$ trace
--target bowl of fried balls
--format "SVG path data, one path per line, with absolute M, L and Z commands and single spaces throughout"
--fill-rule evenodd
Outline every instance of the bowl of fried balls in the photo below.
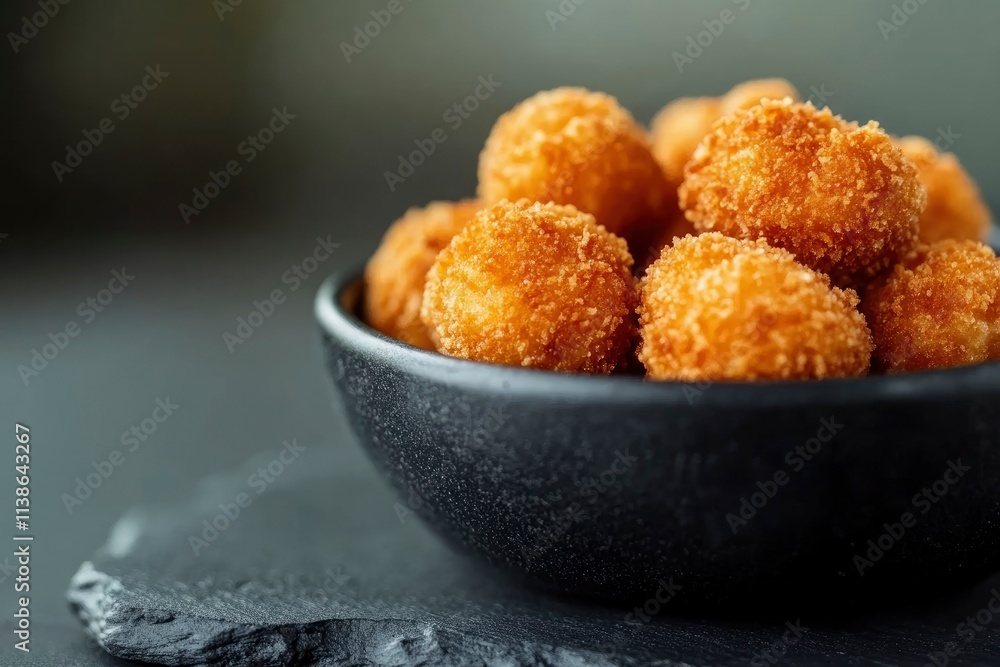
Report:
M 859 125 L 803 100 L 791 82 L 767 79 L 742 83 L 717 97 L 685 98 L 669 102 L 646 129 L 611 95 L 575 87 L 543 91 L 521 102 L 497 119 L 479 157 L 476 196 L 413 208 L 391 225 L 371 259 L 328 278 L 315 299 L 329 369 L 355 435 L 400 494 L 395 513 L 419 515 L 458 550 L 528 583 L 556 592 L 605 600 L 731 611 L 743 600 L 756 605 L 882 605 L 976 581 L 1000 568 L 1000 261 L 989 244 L 992 217 L 975 182 L 956 157 L 924 137 L 895 137 L 874 121 Z

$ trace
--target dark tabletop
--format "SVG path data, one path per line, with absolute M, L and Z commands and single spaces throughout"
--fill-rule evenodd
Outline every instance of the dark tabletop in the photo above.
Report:
M 17 53 L 8 52 L 3 66 L 14 75 L 6 102 L 15 119 L 6 126 L 13 168 L 0 240 L 0 433 L 19 420 L 32 428 L 33 627 L 36 665 L 105 665 L 67 609 L 64 593 L 72 574 L 107 538 L 109 529 L 130 507 L 189 498 L 206 475 L 228 472 L 291 437 L 353 451 L 322 368 L 310 302 L 324 275 L 338 266 L 363 262 L 390 221 L 411 205 L 473 193 L 477 152 L 497 115 L 541 88 L 578 84 L 616 94 L 644 122 L 665 102 L 679 95 L 717 94 L 743 78 L 786 75 L 809 97 L 827 90 L 831 107 L 852 119 L 879 118 L 892 133 L 929 135 L 950 128 L 962 137 L 951 147 L 975 175 L 994 211 L 1000 209 L 1000 190 L 992 173 L 998 136 L 992 109 L 1000 102 L 994 78 L 1000 43 L 992 37 L 1000 6 L 988 0 L 969 0 L 960 11 L 945 3 L 924 3 L 899 31 L 881 32 L 878 21 L 891 20 L 894 2 L 778 3 L 756 0 L 691 67 L 679 73 L 671 56 L 715 14 L 694 2 L 580 3 L 570 20 L 553 28 L 546 11 L 559 11 L 560 2 L 471 3 L 456 1 L 410 6 L 359 58 L 348 64 L 340 46 L 380 3 L 245 3 L 221 20 L 210 3 L 68 3 Z M 241 141 L 283 104 L 300 115 L 293 125 L 188 227 L 183 224 L 177 205 L 235 154 Z M 108 104 L 158 62 L 173 73 L 80 167 L 60 183 L 50 163 L 109 111 Z M 492 73 L 503 85 L 410 180 L 390 192 L 383 175 L 414 142 L 442 123 L 442 112 L 468 95 L 478 77 Z M 244 343 L 229 350 L 223 336 L 276 288 L 288 298 Z M 73 321 L 81 330 L 36 377 L 23 381 L 17 368 Z M 326 237 L 341 247 L 296 289 L 282 278 Z M 168 398 L 180 407 L 132 452 L 121 438 Z M 69 503 L 80 481 L 102 466 L 117 449 L 124 460 L 81 504 Z M 99 313 L 85 305 L 122 269 L 136 278 Z M 4 549 L 0 550 L 0 618 L 9 619 L 16 605 Z M 5 4 L 2 25 L 7 33 L 38 9 L 35 2 Z M 30 664 L 11 652 L 12 636 L 3 628 L 0 664 Z M 0 499 L 8 509 L 14 499 L 8 469 L 0 470 Z M 344 458 L 367 471 L 359 455 Z

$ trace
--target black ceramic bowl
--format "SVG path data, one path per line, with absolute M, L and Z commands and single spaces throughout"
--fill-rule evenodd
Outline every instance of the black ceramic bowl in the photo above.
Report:
M 811 382 L 684 384 L 645 381 L 641 378 L 580 376 L 475 363 L 422 351 L 376 333 L 355 315 L 362 287 L 358 271 L 347 271 L 326 280 L 315 301 L 330 371 L 358 439 L 400 492 L 400 518 L 416 512 L 456 545 L 503 569 L 559 591 L 611 600 L 677 599 L 678 603 L 724 605 L 736 600 L 764 602 L 866 598 L 886 600 L 970 581 L 1000 567 L 1000 363 L 913 374 Z

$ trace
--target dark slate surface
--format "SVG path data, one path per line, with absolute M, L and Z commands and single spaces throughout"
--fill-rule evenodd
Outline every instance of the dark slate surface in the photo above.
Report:
M 1000 613 L 963 642 L 955 626 L 987 605 L 1000 577 L 947 601 L 929 601 L 924 607 L 835 622 L 803 617 L 790 609 L 785 620 L 808 628 L 797 638 L 782 621 L 689 619 L 669 616 L 669 602 L 647 623 L 625 618 L 630 611 L 549 597 L 500 578 L 453 554 L 408 513 L 371 473 L 344 472 L 336 453 L 317 445 L 309 447 L 268 484 L 250 476 L 275 455 L 261 456 L 231 475 L 206 479 L 200 496 L 174 507 L 131 511 L 115 526 L 106 546 L 78 571 L 68 593 L 73 608 L 88 630 L 111 655 L 168 665 L 684 665 L 706 666 L 772 664 L 762 653 L 775 646 L 786 655 L 773 655 L 780 664 L 922 665 L 951 641 L 961 642 L 961 653 L 948 664 L 993 666 L 1000 662 Z M 195 556 L 190 536 L 202 534 L 205 521 L 223 514 L 219 506 L 236 502 L 244 492 L 251 503 Z M 753 609 L 738 610 L 753 619 Z

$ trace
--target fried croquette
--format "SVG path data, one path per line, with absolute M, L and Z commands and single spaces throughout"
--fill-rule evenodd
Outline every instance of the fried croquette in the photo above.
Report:
M 439 255 L 429 273 L 423 299 L 422 316 L 439 351 L 452 356 L 479 361 L 559 371 L 605 374 L 625 364 L 635 341 L 636 284 L 631 272 L 633 261 L 624 241 L 596 223 L 595 218 L 572 207 L 521 200 L 515 204 L 503 201 L 478 213 Z
M 946 240 L 930 245 L 922 245 L 910 254 L 888 275 L 873 284 L 864 296 L 862 308 L 872 329 L 876 347 L 873 362 L 876 369 L 891 373 L 964 365 L 1000 359 L 1000 261 L 989 247 L 973 241 Z
M 651 126 L 653 153 L 673 187 L 678 188 L 684 177 L 684 167 L 691 158 L 699 144 L 710 131 L 714 123 L 721 115 L 719 98 L 709 97 L 683 98 L 675 100 L 662 109 L 652 121 Z
M 789 252 L 769 246 L 764 240 L 740 240 L 714 232 L 680 239 L 649 268 L 641 284 L 639 308 L 641 343 L 638 355 L 651 379 L 685 381 L 811 379 L 865 375 L 869 368 L 873 340 L 862 315 L 856 308 L 859 299 L 853 290 L 832 287 L 828 277 L 800 264 Z
M 653 153 L 663 169 L 672 187 L 676 189 L 684 179 L 684 168 L 705 136 L 711 132 L 714 122 L 721 117 L 758 104 L 764 99 L 800 99 L 797 90 L 788 82 L 783 79 L 763 79 L 748 81 L 738 85 L 721 97 L 679 98 L 665 106 L 654 119 L 652 125 Z
M 915 168 L 874 120 L 863 127 L 843 120 L 826 109 L 818 110 L 810 103 L 767 100 L 758 105 L 722 118 L 704 140 L 685 169 L 685 179 L 679 190 L 681 204 L 689 218 L 700 231 L 718 231 L 737 238 L 764 239 L 771 245 L 790 251 L 802 263 L 829 276 L 837 286 L 861 286 L 894 264 L 917 244 L 918 220 L 926 205 L 926 192 L 917 180 Z
M 365 272 L 364 312 L 366 321 L 380 332 L 417 347 L 432 351 L 434 347 L 420 318 L 420 309 L 427 273 L 439 253 L 482 206 L 476 201 L 456 202 L 434 202 L 423 208 L 412 208 L 390 227 L 376 252 L 368 262 Z
M 638 226 L 660 219 L 676 207 L 676 192 L 670 188 L 651 152 L 649 135 L 613 97 L 579 88 L 561 88 L 537 94 L 521 103 L 498 120 L 488 138 L 479 160 L 479 195 L 488 204 L 504 200 L 516 201 L 522 198 L 540 202 L 572 205 L 581 211 L 592 214 L 607 231 L 626 237 Z
M 939 153 L 933 143 L 921 137 L 909 136 L 897 140 L 897 144 L 917 169 L 917 178 L 927 191 L 927 206 L 920 218 L 920 241 L 929 244 L 946 239 L 981 241 L 985 239 L 990 223 L 990 213 L 981 197 L 977 186 L 953 153 Z

